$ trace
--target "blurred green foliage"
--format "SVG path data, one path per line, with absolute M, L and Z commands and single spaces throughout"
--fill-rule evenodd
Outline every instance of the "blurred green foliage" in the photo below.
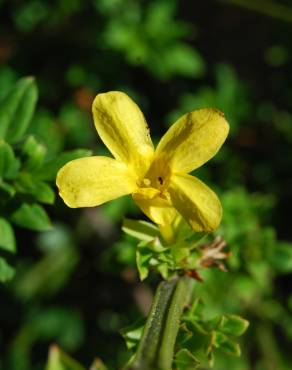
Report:
M 55 194 L 48 181 L 54 182 L 58 168 L 69 160 L 91 153 L 87 150 L 73 151 L 56 155 L 51 158 L 46 156 L 46 147 L 32 135 L 27 134 L 28 129 L 34 113 L 37 99 L 37 88 L 33 78 L 22 78 L 4 96 L 0 102 L 0 185 L 1 193 L 0 248 L 9 255 L 16 253 L 16 239 L 14 230 L 11 224 L 36 231 L 45 231 L 52 227 L 49 217 L 41 204 L 53 204 L 55 200 Z M 0 257 L 0 281 L 4 282 L 12 278 L 14 273 L 13 269 L 4 257 Z
M 98 11 L 109 17 L 109 22 L 107 23 L 103 33 L 103 41 L 108 48 L 122 52 L 130 65 L 142 65 L 152 74 L 159 79 L 163 80 L 167 80 L 175 75 L 180 75 L 191 78 L 194 77 L 200 77 L 204 71 L 204 62 L 200 55 L 197 51 L 181 40 L 185 36 L 194 33 L 193 27 L 185 22 L 174 20 L 176 6 L 176 2 L 172 0 L 160 0 L 147 4 L 143 7 L 138 3 L 134 1 L 127 1 L 127 11 L 125 12 L 125 2 L 120 0 L 118 1 L 97 0 L 94 3 Z
M 128 359 L 126 347 L 117 331 L 145 315 L 151 299 L 150 287 L 156 285 L 157 279 L 153 274 L 141 286 L 136 271 L 136 240 L 129 236 L 122 236 L 120 230 L 123 216 L 140 217 L 139 212 L 127 196 L 93 210 L 68 210 L 55 195 L 54 178 L 57 168 L 72 158 L 88 155 L 89 151 L 75 148 L 87 148 L 100 155 L 104 152 L 91 121 L 91 102 L 97 92 L 120 89 L 128 93 L 138 102 L 145 114 L 154 137 L 159 137 L 180 114 L 199 107 L 214 106 L 224 112 L 231 126 L 230 137 L 218 155 L 206 166 L 195 173 L 221 195 L 224 211 L 223 223 L 217 233 L 225 238 L 232 255 L 228 260 L 227 273 L 214 269 L 201 271 L 204 283 L 197 283 L 196 291 L 206 321 L 225 314 L 241 315 L 250 321 L 250 328 L 240 340 L 242 357 L 225 357 L 215 351 L 214 370 L 291 370 L 292 309 L 291 276 L 292 272 L 291 193 L 292 142 L 291 23 L 285 23 L 229 5 L 212 2 L 201 3 L 158 0 L 91 0 L 19 1 L 1 0 L 0 5 L 0 245 L 0 277 L 7 282 L 0 287 L 0 323 L 0 370 L 44 370 L 49 345 L 55 343 L 89 369 L 95 356 L 101 357 L 110 370 L 121 367 Z M 75 362 L 55 348 L 50 370 L 63 370 Z M 190 355 L 182 351 L 176 360 L 188 365 Z M 98 359 L 92 369 L 104 369 Z

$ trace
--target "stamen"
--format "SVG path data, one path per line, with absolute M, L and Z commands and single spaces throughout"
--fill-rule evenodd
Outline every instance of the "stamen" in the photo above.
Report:
M 143 180 L 143 184 L 146 186 L 150 186 L 151 184 L 151 180 L 147 178 L 144 178 Z
M 160 185 L 163 185 L 163 178 L 162 177 L 158 177 L 158 182 L 159 180 Z

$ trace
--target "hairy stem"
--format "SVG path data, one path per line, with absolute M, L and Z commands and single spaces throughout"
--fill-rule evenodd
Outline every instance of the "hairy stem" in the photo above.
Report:
M 171 366 L 173 361 L 175 343 L 178 331 L 181 316 L 184 306 L 189 302 L 193 288 L 194 281 L 186 276 L 175 280 L 162 282 L 158 287 L 152 304 L 138 349 L 132 360 L 125 370 L 171 370 Z
M 179 328 L 180 320 L 183 310 L 184 306 L 190 301 L 193 285 L 193 280 L 189 278 L 185 277 L 180 279 L 177 283 L 172 299 L 170 303 L 169 310 L 166 319 L 158 357 L 158 363 L 159 369 L 166 370 L 171 369 L 172 361 L 173 363 L 174 348 Z

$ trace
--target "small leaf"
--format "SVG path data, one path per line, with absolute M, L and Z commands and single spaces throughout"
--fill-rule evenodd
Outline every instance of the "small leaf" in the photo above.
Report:
M 65 152 L 61 154 L 57 157 L 50 160 L 34 173 L 35 177 L 36 177 L 42 180 L 52 181 L 55 180 L 58 170 L 64 165 L 68 162 L 75 159 L 85 157 L 87 157 L 91 155 L 91 151 L 83 149 L 79 149 L 71 151 Z
M 47 184 L 44 182 L 40 181 L 36 181 L 35 184 L 35 185 L 37 188 L 36 192 L 34 193 L 35 195 L 36 200 L 37 200 L 40 202 L 47 204 L 53 204 L 55 200 L 55 194 L 51 187 Z
M 288 243 L 282 242 L 275 246 L 273 256 L 271 259 L 272 266 L 276 269 L 276 271 L 283 273 L 287 273 L 292 272 L 292 244 L 290 243 Z
M 123 225 L 122 226 L 122 230 L 127 234 L 140 240 L 149 241 L 153 240 L 153 239 L 159 235 L 159 229 L 153 224 L 149 222 L 138 220 L 124 219 Z
M 46 152 L 46 148 L 40 143 L 32 136 L 29 136 L 24 143 L 22 148 L 22 152 L 25 157 L 24 162 L 24 166 L 23 166 L 25 170 L 35 170 L 39 168 L 40 168 L 43 163 L 45 156 Z
M 165 68 L 169 75 L 179 74 L 184 76 L 191 77 L 199 77 L 203 75 L 205 69 L 204 62 L 202 58 L 198 52 L 193 48 L 188 45 L 180 43 L 174 43 L 167 51 L 167 63 L 165 60 Z
M 69 356 L 58 348 L 57 346 L 53 345 L 50 349 L 48 362 L 46 368 L 46 370 L 84 370 L 86 369 L 82 366 L 76 361 Z
M 190 253 L 190 250 L 186 244 L 187 243 L 182 242 L 180 243 L 174 244 L 171 248 L 171 252 L 174 260 L 176 264 L 178 264 L 183 261 L 186 261 Z
M 16 243 L 13 229 L 9 223 L 4 218 L 0 218 L 0 248 L 12 253 L 15 253 L 16 249 Z
M 244 333 L 247 329 L 249 325 L 249 322 L 239 316 L 235 315 L 226 315 L 221 318 L 218 328 L 220 331 L 226 334 L 234 336 L 240 336 L 244 334 Z
M 196 369 L 199 365 L 200 363 L 192 353 L 186 349 L 181 349 L 181 350 L 177 352 L 176 356 L 174 361 L 178 370 L 189 370 Z
M 4 141 L 0 139 L 0 177 L 10 179 L 14 178 L 16 175 L 20 165 L 18 159 L 16 159 L 12 148 L 9 144 Z
M 163 279 L 167 280 L 169 278 L 170 274 L 169 267 L 167 263 L 159 263 L 157 266 L 157 270 L 161 275 L 163 278 Z
M 126 345 L 128 349 L 134 349 L 138 344 L 142 336 L 143 331 L 145 324 L 145 319 L 141 319 L 136 322 L 135 323 L 120 330 L 120 332 L 126 342 Z
M 8 198 L 12 197 L 14 196 L 16 192 L 15 188 L 11 185 L 5 182 L 0 178 L 0 192 L 3 193 L 8 196 Z
M 212 341 L 212 345 L 219 349 L 223 352 L 228 355 L 235 356 L 240 356 L 241 352 L 240 349 L 239 344 L 234 341 L 224 334 L 219 332 L 214 332 L 213 340 Z
M 1 257 L 0 258 L 0 282 L 6 282 L 12 279 L 15 273 L 15 271 L 6 261 L 6 260 Z
M 53 204 L 55 199 L 55 194 L 54 192 L 49 185 L 42 181 L 36 180 L 28 173 L 21 173 L 16 182 L 15 183 L 15 188 L 16 188 L 18 192 L 32 195 L 37 201 L 48 204 Z
M 53 204 L 55 200 L 55 194 L 51 187 L 47 184 L 46 183 L 41 181 L 38 181 L 35 183 L 37 187 L 36 198 L 37 201 L 48 204 Z
M 34 79 L 30 77 L 19 80 L 11 90 L 0 103 L 0 138 L 6 138 L 8 142 L 14 143 L 21 139 L 27 129 L 34 112 L 38 94 L 36 85 Z
M 136 253 L 136 261 L 140 279 L 141 279 L 142 282 L 148 276 L 149 272 L 149 263 L 153 255 L 153 254 L 149 249 L 144 247 L 144 242 L 140 242 L 138 246 Z
M 41 231 L 47 230 L 51 228 L 51 223 L 49 218 L 46 212 L 41 206 L 37 204 L 33 204 L 23 203 L 12 215 L 12 220 L 16 225 L 24 227 L 32 230 Z

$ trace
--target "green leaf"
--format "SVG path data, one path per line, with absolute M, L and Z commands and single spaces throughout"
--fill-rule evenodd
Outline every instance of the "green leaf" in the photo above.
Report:
M 43 207 L 37 204 L 33 204 L 23 203 L 12 215 L 12 220 L 16 225 L 24 227 L 33 230 L 38 231 L 42 231 L 47 230 L 51 228 L 51 223 L 49 218 Z
M 292 244 L 290 243 L 281 242 L 275 247 L 273 255 L 271 259 L 272 266 L 276 269 L 276 271 L 283 273 L 288 273 L 292 271 Z
M 224 315 L 226 316 L 222 316 L 222 317 L 219 324 L 218 329 L 219 330 L 225 334 L 235 336 L 240 336 L 244 334 L 247 329 L 249 325 L 249 322 L 239 316 L 235 315 Z
M 154 224 L 142 220 L 138 220 L 124 219 L 122 227 L 122 230 L 127 234 L 131 236 L 140 240 L 149 241 L 153 240 L 153 239 L 159 235 L 159 229 Z
M 37 201 L 48 204 L 53 204 L 55 200 L 55 194 L 54 192 L 49 185 L 44 182 L 39 180 L 34 180 L 29 173 L 21 173 L 16 182 L 15 185 L 16 190 L 21 193 L 28 194 L 32 195 Z
M 174 244 L 171 248 L 171 252 L 174 260 L 176 264 L 178 264 L 183 261 L 186 261 L 190 253 L 190 250 L 186 244 L 187 243 L 176 243 L 178 244 Z
M 175 363 L 177 370 L 189 370 L 196 369 L 200 363 L 192 353 L 186 349 L 180 349 L 182 350 L 178 351 L 175 357 L 174 363 Z
M 15 237 L 13 229 L 9 223 L 4 218 L 0 218 L 0 248 L 15 254 L 16 250 L 16 244 Z
M 50 349 L 48 362 L 46 368 L 46 370 L 84 370 L 86 369 L 82 366 L 76 361 L 69 356 L 58 348 L 57 346 L 53 345 Z
M 135 323 L 120 330 L 120 332 L 126 342 L 126 345 L 128 349 L 135 349 L 137 346 L 142 336 L 142 335 L 146 320 L 145 319 L 141 319 L 136 322 Z
M 36 188 L 37 186 L 37 190 L 35 193 L 36 200 L 37 200 L 40 202 L 47 204 L 53 204 L 55 200 L 55 194 L 51 187 L 47 184 L 44 182 L 40 181 L 36 181 L 35 184 Z
M 0 258 L 0 282 L 6 282 L 12 279 L 15 273 L 15 271 L 6 261 L 6 260 L 1 257 Z
M 241 352 L 240 349 L 239 344 L 234 341 L 224 334 L 219 332 L 214 332 L 213 340 L 212 341 L 212 345 L 219 349 L 223 352 L 228 355 L 235 356 L 240 356 Z
M 136 255 L 136 261 L 140 279 L 141 279 L 142 282 L 148 276 L 149 272 L 149 263 L 154 253 L 147 248 L 145 248 L 145 242 L 140 242 L 137 248 Z
M 165 62 L 164 68 L 167 70 L 163 73 L 171 75 L 174 74 L 178 74 L 189 77 L 198 77 L 202 76 L 205 70 L 204 62 L 202 58 L 198 52 L 193 48 L 185 44 L 181 43 L 177 43 L 172 45 L 172 47 L 167 50 L 167 57 L 164 62 Z
M 3 140 L 0 139 L 0 177 L 10 179 L 14 178 L 16 175 L 20 165 L 19 161 L 15 156 L 12 147 L 7 143 Z
M 169 267 L 167 263 L 159 262 L 157 266 L 157 271 L 160 273 L 164 280 L 167 280 L 168 279 L 170 275 L 170 271 Z
M 15 188 L 11 185 L 5 182 L 0 178 L 0 193 L 3 192 L 4 192 L 5 195 L 8 195 L 8 199 L 9 198 L 14 196 L 16 192 Z
M 52 159 L 43 165 L 38 171 L 34 173 L 35 177 L 36 177 L 42 180 L 52 181 L 55 180 L 58 170 L 69 161 L 79 158 L 86 157 L 90 156 L 92 152 L 90 150 L 82 149 L 78 149 L 71 151 L 65 152 L 61 154 L 57 157 Z
M 0 138 L 6 138 L 8 142 L 14 143 L 18 141 L 22 138 L 26 131 L 33 115 L 37 99 L 37 88 L 34 80 L 31 76 L 18 81 L 15 85 L 0 103 Z
M 22 148 L 22 152 L 26 158 L 24 160 L 24 165 L 23 167 L 27 170 L 35 170 L 39 168 L 40 168 L 43 163 L 45 156 L 46 152 L 46 148 L 40 143 L 32 136 L 29 136 L 26 140 Z

